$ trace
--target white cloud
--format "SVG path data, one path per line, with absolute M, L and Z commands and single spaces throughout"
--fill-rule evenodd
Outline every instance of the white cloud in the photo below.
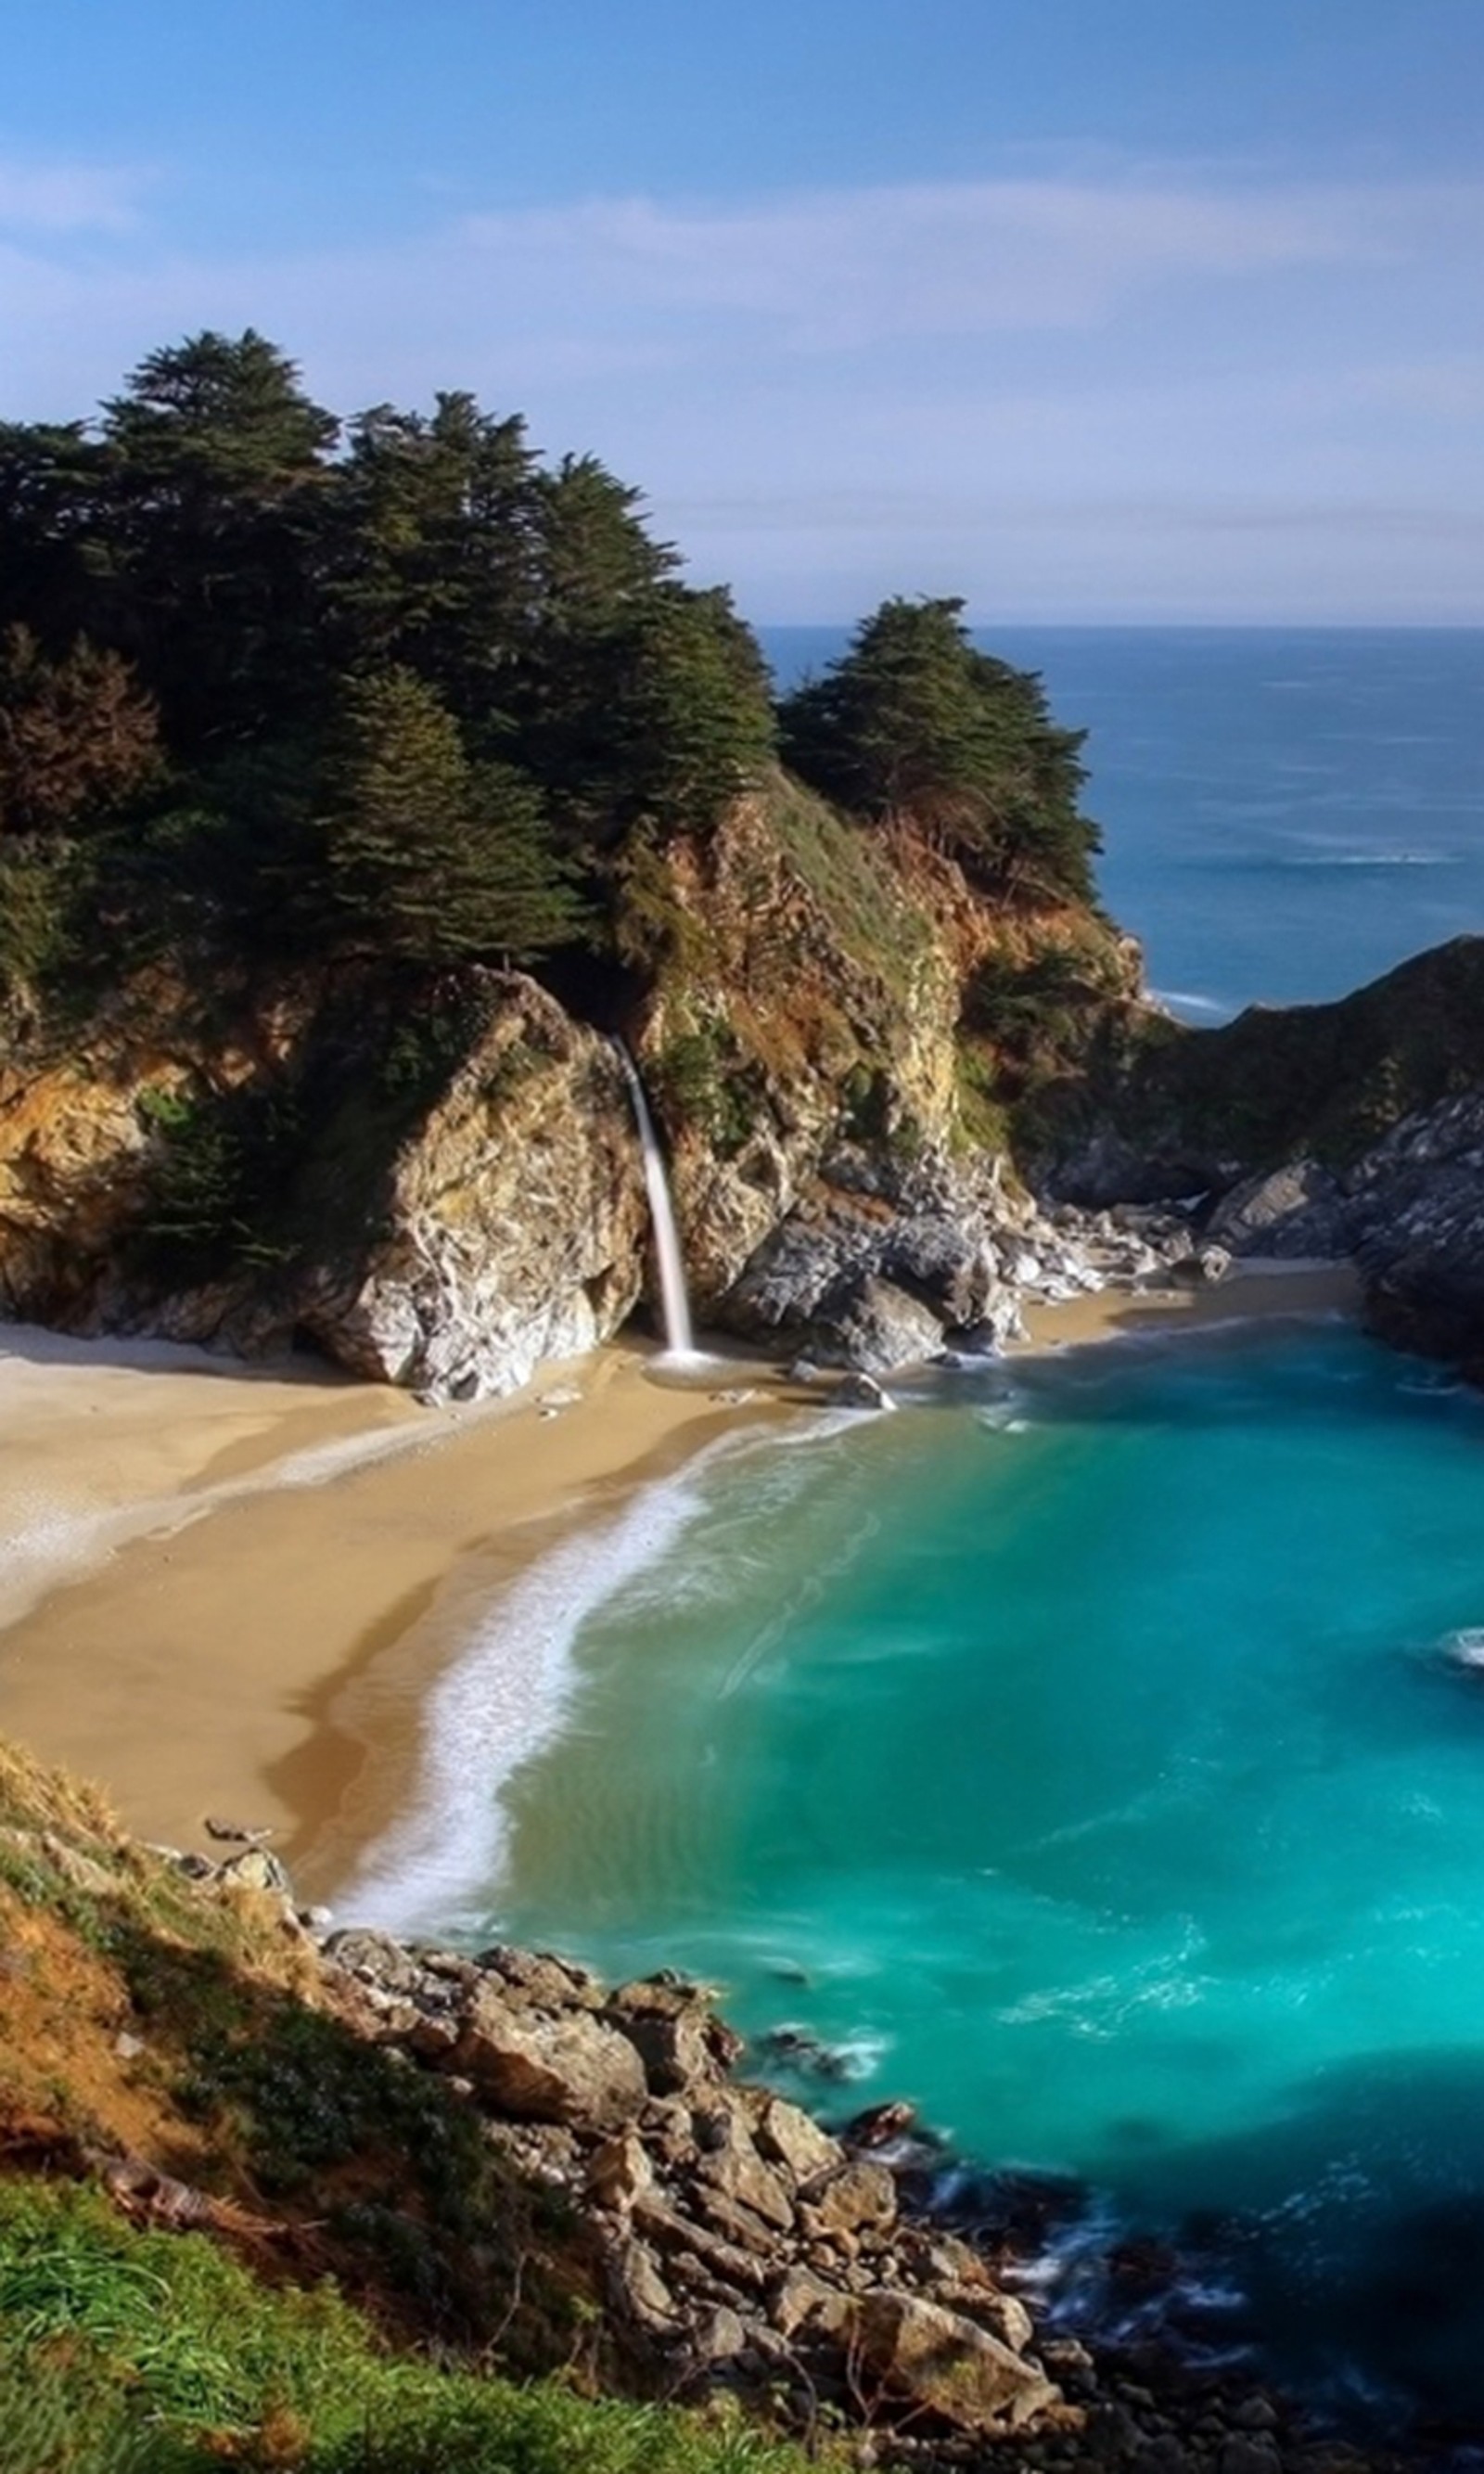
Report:
M 143 223 L 100 257 L 95 234 L 121 232 L 143 189 L 121 175 L 54 172 L 55 188 L 15 186 L 0 165 L 0 326 L 7 338 L 1 416 L 58 417 L 85 410 L 153 346 L 203 327 L 258 326 L 302 359 L 310 389 L 338 408 L 469 385 L 496 409 L 523 408 L 543 448 L 592 448 L 653 494 L 660 528 L 693 547 L 699 570 L 734 574 L 754 611 L 799 615 L 863 607 L 873 589 L 962 589 L 983 606 L 1342 614 L 1483 615 L 1475 529 L 1481 497 L 1472 431 L 1484 369 L 1468 345 L 1484 228 L 1484 183 L 1277 184 L 1204 167 L 828 192 L 733 206 L 609 200 L 465 218 L 359 250 L 312 247 L 207 258 Z
M 125 233 L 137 225 L 141 200 L 150 183 L 150 175 L 126 168 L 61 162 L 31 163 L 0 158 L 0 231 L 61 235 L 83 233 Z
M 771 326 L 797 349 L 853 348 L 896 336 L 978 334 L 1104 325 L 1133 296 L 1164 284 L 1257 279 L 1284 271 L 1395 266 L 1429 250 L 1438 234 L 1484 236 L 1484 183 L 1264 190 L 1151 182 L 1025 180 L 828 192 L 735 210 L 622 201 L 471 218 L 462 229 L 492 283 L 605 315 L 730 318 Z

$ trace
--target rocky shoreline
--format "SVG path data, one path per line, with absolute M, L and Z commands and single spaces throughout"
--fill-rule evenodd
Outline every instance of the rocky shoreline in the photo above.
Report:
M 1152 2246 L 1119 2245 L 1108 2268 L 1124 2297 L 1116 2325 L 1071 2327 L 1027 2293 L 1026 2261 L 1045 2233 L 1045 2214 L 1074 2195 L 1007 2177 L 998 2208 L 943 2199 L 943 2161 L 904 2104 L 876 2105 L 831 2131 L 799 2106 L 739 2071 L 747 2051 L 706 1990 L 668 1971 L 615 1989 L 562 1956 L 499 1945 L 472 1955 L 301 1913 L 278 1859 L 255 1845 L 214 1866 L 197 1856 L 171 1858 L 211 1897 L 265 1896 L 312 1959 L 316 2000 L 407 2070 L 433 2074 L 523 2180 L 579 2221 L 596 2258 L 606 2316 L 641 2390 L 695 2403 L 719 2394 L 817 2444 L 834 2438 L 856 2465 L 1107 2467 L 1132 2474 L 1359 2474 L 1421 2461 L 1364 2449 L 1326 2433 L 1239 2360 L 1174 2341 L 1147 2296 L 1172 2268 Z

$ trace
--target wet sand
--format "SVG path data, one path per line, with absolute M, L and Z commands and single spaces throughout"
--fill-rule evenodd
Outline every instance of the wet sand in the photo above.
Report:
M 610 1516 L 640 1484 L 665 1476 L 724 1432 L 813 1411 L 764 1367 L 717 1365 L 687 1385 L 656 1379 L 653 1351 L 619 1344 L 570 1369 L 549 1369 L 523 1395 L 476 1408 L 426 1411 L 399 1393 L 296 1370 L 260 1373 L 188 1351 L 72 1343 L 8 1330 L 0 1335 L 0 1731 L 103 1784 L 127 1828 L 175 1845 L 204 1845 L 207 1815 L 275 1829 L 304 1896 L 327 1897 L 415 1791 L 424 1701 L 468 1627 L 472 1558 L 483 1602 L 547 1548 Z M 1158 1328 L 1350 1310 L 1356 1289 L 1348 1272 L 1329 1266 L 1244 1273 L 1213 1289 L 1107 1292 L 1029 1313 L 1030 1346 L 1041 1350 Z

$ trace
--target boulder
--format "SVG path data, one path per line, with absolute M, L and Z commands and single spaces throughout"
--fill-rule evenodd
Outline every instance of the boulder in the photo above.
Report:
M 371 1928 L 352 1928 L 332 1931 L 321 1945 L 322 1956 L 366 1984 L 389 1992 L 412 1996 L 422 1984 L 424 1969 L 410 1952 L 391 1935 Z
M 1334 1176 L 1314 1160 L 1304 1159 L 1242 1181 L 1224 1196 L 1206 1222 L 1204 1240 L 1235 1255 L 1251 1254 L 1286 1258 L 1337 1256 L 1349 1251 L 1351 1214 L 1345 1193 Z
M 810 2188 L 807 2195 L 810 2230 L 821 2234 L 856 2233 L 864 2229 L 885 2229 L 896 2219 L 897 2196 L 895 2179 L 887 2166 L 857 2159 Z
M 291 1903 L 294 1895 L 292 1881 L 282 1862 L 267 1848 L 252 1845 L 217 1867 L 217 1880 L 223 1883 L 274 1895 Z
M 714 2194 L 750 2211 L 766 2224 L 782 2231 L 791 2230 L 794 2219 L 794 2206 L 782 2174 L 763 2159 L 742 2117 L 733 2110 L 717 2119 L 715 2145 L 708 2136 L 693 2173 L 701 2205 L 707 2208 Z
M 630 2237 L 618 2242 L 608 2254 L 606 2265 L 610 2296 L 618 2313 L 649 2333 L 662 2333 L 673 2325 L 675 2318 L 675 2300 L 651 2253 L 644 2244 Z
M 609 2000 L 604 2015 L 634 2049 L 642 2061 L 649 2092 L 658 2097 L 677 2094 L 694 2085 L 716 2081 L 742 2050 L 742 2041 L 712 2010 L 709 1997 L 696 1987 L 646 1981 L 622 1988 Z
M 767 2100 L 755 2126 L 756 2145 L 763 2155 L 783 2166 L 797 2183 L 805 2183 L 834 2170 L 844 2162 L 839 2144 L 828 2135 L 803 2109 L 777 2097 Z
M 968 1214 L 957 1218 L 941 1212 L 900 1219 L 889 1228 L 878 1259 L 882 1276 L 916 1299 L 941 1322 L 961 1326 L 974 1324 L 985 1317 L 997 1285 L 996 1264 L 978 1218 Z
M 653 2165 L 639 2134 L 630 2127 L 607 2140 L 594 2154 L 588 2167 L 587 2189 L 596 2205 L 618 2214 L 629 2213 L 639 2199 L 654 2188 Z
M 901 2292 L 875 2290 L 859 2298 L 852 2319 L 853 2335 L 865 2367 L 904 2401 L 967 2431 L 1021 2430 L 1060 2402 L 1059 2392 L 1040 2369 L 971 2321 L 938 2306 Z
M 846 1375 L 838 1383 L 830 1396 L 832 1406 L 876 1412 L 887 1412 L 895 1406 L 889 1395 L 874 1376 L 862 1372 L 854 1372 Z
M 937 1315 L 907 1291 L 873 1273 L 851 1275 L 824 1299 L 810 1335 L 814 1359 L 879 1377 L 905 1365 L 926 1363 L 940 1350 L 944 1325 Z
M 648 2094 L 643 2064 L 631 2041 L 598 2019 L 581 2010 L 554 2016 L 528 2009 L 516 2009 L 487 1982 L 480 1984 L 463 2013 L 458 2040 L 450 2055 L 451 2067 L 503 2109 L 518 2118 L 603 2128 L 619 2128 L 641 2113 Z
M 784 2338 L 791 2338 L 807 2323 L 836 2334 L 842 2332 L 850 2322 L 854 2307 L 852 2298 L 804 2267 L 791 2267 L 783 2274 L 770 2299 L 769 2314 L 772 2325 Z
M 596 2010 L 602 2006 L 605 1996 L 592 1974 L 551 1953 L 531 1952 L 499 1944 L 478 1953 L 474 1965 L 480 1972 L 498 1977 L 515 2001 L 549 2009 L 576 2006 Z

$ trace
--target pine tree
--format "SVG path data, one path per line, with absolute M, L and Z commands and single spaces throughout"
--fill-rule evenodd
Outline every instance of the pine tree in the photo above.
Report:
M 1098 846 L 1096 830 L 1078 809 L 1083 734 L 1061 731 L 1050 719 L 1039 679 L 976 651 L 961 619 L 962 600 L 892 598 L 859 627 L 844 657 L 782 702 L 779 715 L 784 761 L 824 794 L 867 822 L 903 824 L 957 858 L 973 877 L 1002 892 L 1023 891 L 1085 900 L 1091 894 L 1090 859 Z
M 304 396 L 296 367 L 276 346 L 251 328 L 235 339 L 208 331 L 149 355 L 103 412 L 108 482 L 102 544 L 111 572 L 117 618 L 112 640 L 134 654 L 161 704 L 174 744 L 191 756 L 300 715 L 321 691 L 325 660 L 318 625 L 317 572 L 338 421 Z
M 454 718 L 427 685 L 407 669 L 392 669 L 356 682 L 348 691 L 328 775 L 324 829 L 331 892 L 346 940 L 355 949 L 435 965 L 476 957 L 526 961 L 580 934 L 584 919 L 570 871 L 552 850 L 539 788 L 511 766 L 471 764 Z

